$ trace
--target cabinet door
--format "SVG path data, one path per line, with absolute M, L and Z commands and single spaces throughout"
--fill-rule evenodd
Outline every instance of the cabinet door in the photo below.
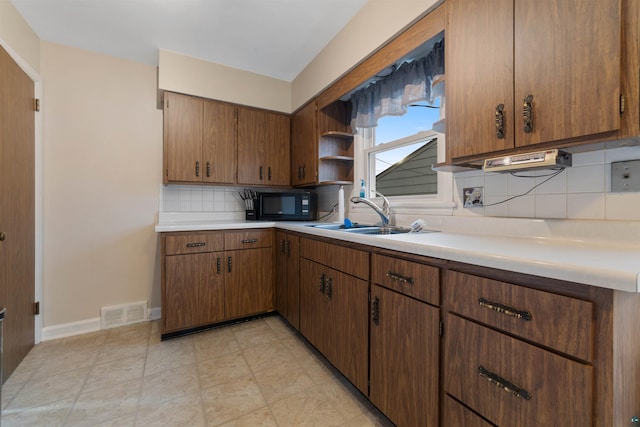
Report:
M 328 340 L 327 347 L 324 353 L 329 361 L 338 369 L 363 393 L 367 393 L 368 379 L 368 333 L 369 283 L 365 281 L 325 267 L 325 291 L 324 296 L 329 302 L 329 313 L 328 320 L 324 325 L 328 329 Z
M 439 357 L 439 309 L 377 285 L 372 285 L 371 298 L 372 303 L 371 316 L 371 335 L 370 400 L 395 424 L 401 426 L 434 426 L 438 424 Z
M 324 266 L 301 257 L 300 262 L 300 331 L 318 350 L 324 354 L 327 350 L 327 326 L 329 318 L 329 300 L 324 297 Z
M 443 418 L 443 426 L 485 427 L 491 427 L 494 425 L 489 423 L 464 406 L 446 395 L 443 410 L 444 411 Z
M 533 2 L 522 0 L 515 0 L 515 79 L 516 123 L 516 147 L 618 130 L 620 123 L 620 57 L 621 41 L 620 0 L 603 0 L 595 2 L 586 2 L 582 0 L 545 0 Z M 524 98 L 529 94 L 533 95 L 533 133 L 523 132 L 523 117 L 521 108 Z M 503 36 L 496 28 L 486 27 L 494 34 Z M 447 50 L 450 40 L 454 37 L 447 37 Z
M 266 151 L 265 144 L 266 140 L 265 125 L 265 113 L 258 110 L 243 108 L 238 108 L 238 136 L 237 145 L 238 165 L 237 178 L 239 184 L 266 184 L 267 173 L 265 159 Z
M 265 122 L 266 142 L 265 140 L 267 157 L 266 161 L 267 175 L 267 184 L 272 185 L 290 185 L 290 120 L 288 116 L 282 114 L 266 113 Z
M 203 163 L 203 181 L 214 183 L 235 183 L 237 161 L 236 156 L 236 107 L 229 104 L 207 100 L 204 104 Z
M 316 105 L 315 100 L 297 112 L 291 119 L 291 183 L 293 186 L 313 184 L 317 181 L 318 147 L 317 116 Z
M 266 312 L 273 309 L 273 286 L 274 280 L 273 253 L 271 248 L 251 249 L 225 252 L 225 267 L 227 273 L 225 279 L 225 311 L 227 319 L 231 319 Z
M 165 256 L 165 276 L 163 298 L 162 314 L 164 321 L 164 332 L 168 332 L 191 328 L 221 321 L 225 319 L 224 306 L 224 278 L 222 268 L 218 269 L 218 265 L 222 262 L 223 252 L 212 252 L 196 254 Z
M 164 150 L 163 154 L 164 164 L 164 182 L 202 182 L 203 171 L 202 156 L 203 110 L 204 100 L 197 98 L 168 92 L 164 93 Z
M 514 112 L 513 89 L 513 0 L 447 0 L 446 50 L 446 100 L 447 146 L 449 159 L 514 148 L 514 117 L 521 117 L 521 112 Z M 504 138 L 498 138 L 496 132 L 496 109 L 499 104 L 504 105 Z
M 276 292 L 276 308 L 284 318 L 286 318 L 292 326 L 299 330 L 300 303 L 299 278 L 299 237 L 283 232 L 277 232 Z

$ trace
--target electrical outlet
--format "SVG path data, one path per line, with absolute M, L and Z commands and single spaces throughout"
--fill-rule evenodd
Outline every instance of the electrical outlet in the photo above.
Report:
M 631 160 L 627 161 L 611 162 L 611 192 L 636 192 L 640 191 L 640 160 Z
M 467 187 L 463 188 L 463 192 L 464 208 L 481 207 L 483 206 L 483 187 Z

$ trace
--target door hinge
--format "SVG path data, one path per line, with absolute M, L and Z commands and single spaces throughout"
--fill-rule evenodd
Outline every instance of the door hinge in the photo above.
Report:
M 439 324 L 439 336 L 442 337 L 443 335 L 444 329 L 444 325 L 442 321 L 440 321 Z
M 34 302 L 33 307 L 34 316 L 35 315 L 39 315 L 40 313 L 40 302 L 38 301 L 39 302 Z
M 35 112 L 39 112 L 40 110 L 40 100 L 38 98 L 34 98 L 33 101 L 33 109 Z
M 620 114 L 623 114 L 625 110 L 625 97 L 622 93 L 620 96 Z

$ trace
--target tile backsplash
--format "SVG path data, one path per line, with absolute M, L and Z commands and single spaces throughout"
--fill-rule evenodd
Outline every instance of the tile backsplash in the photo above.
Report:
M 640 220 L 640 192 L 618 193 L 611 193 L 611 163 L 616 161 L 640 159 L 640 147 L 636 146 L 595 151 L 573 154 L 573 166 L 552 178 L 548 176 L 555 171 L 526 171 L 517 173 L 528 178 L 498 173 L 483 173 L 481 170 L 454 174 L 454 198 L 457 204 L 454 215 L 467 216 L 484 216 L 501 217 L 614 220 Z M 484 207 L 462 208 L 463 188 L 484 186 Z
M 232 187 L 221 187 L 194 185 L 160 185 L 160 201 L 159 212 L 207 212 L 244 213 L 244 206 L 238 194 L 244 188 Z

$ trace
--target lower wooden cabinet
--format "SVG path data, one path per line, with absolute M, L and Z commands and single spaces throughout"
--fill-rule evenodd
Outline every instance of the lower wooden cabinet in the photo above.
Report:
M 370 400 L 397 426 L 437 426 L 439 421 L 439 360 L 440 348 L 439 325 L 439 309 L 430 305 L 374 284 L 371 289 L 370 364 Z
M 460 403 L 448 396 L 444 398 L 444 403 L 443 407 L 444 411 L 443 426 L 453 426 L 476 427 L 493 427 L 494 425 L 488 422 Z
M 305 258 L 300 258 L 300 332 L 339 370 L 360 390 L 366 394 L 368 382 L 368 304 L 369 282 L 359 279 Z
M 299 330 L 300 316 L 299 264 L 299 237 L 291 233 L 279 231 L 276 234 L 276 309 L 294 328 Z
M 210 325 L 220 322 L 268 312 L 274 310 L 274 267 L 273 230 L 243 230 L 222 232 L 187 232 L 165 233 L 162 237 L 162 310 L 161 333 L 163 337 L 183 331 Z

